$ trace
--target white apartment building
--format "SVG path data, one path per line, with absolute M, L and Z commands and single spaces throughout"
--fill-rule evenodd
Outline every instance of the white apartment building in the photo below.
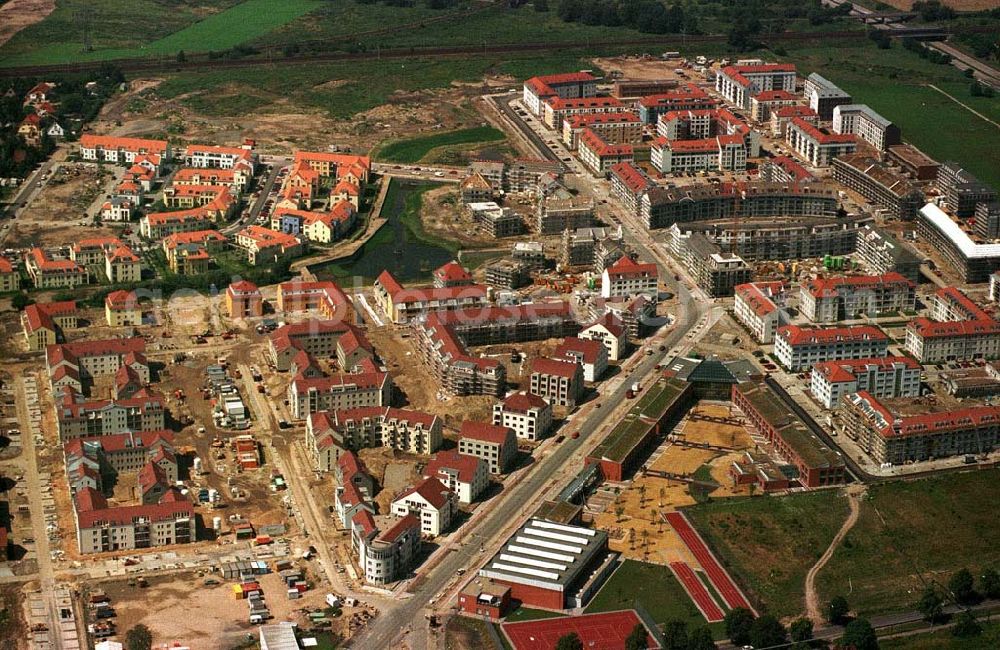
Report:
M 650 153 L 650 162 L 659 172 L 666 173 L 711 170 L 741 171 L 746 169 L 748 152 L 744 138 L 738 135 L 722 135 L 711 138 L 692 140 L 669 140 L 662 137 L 658 138 L 652 143 Z
M 358 563 L 364 574 L 367 583 L 378 586 L 389 584 L 402 578 L 409 567 L 421 544 L 420 520 L 411 514 L 396 521 L 384 532 L 379 530 L 371 513 L 364 509 L 357 513 L 351 521 L 352 541 L 352 548 L 358 555 Z
M 893 123 L 876 112 L 867 105 L 859 104 L 845 104 L 836 106 L 833 110 L 832 129 L 836 134 L 853 134 L 872 145 L 876 150 L 885 151 L 891 145 L 901 144 L 900 129 Z
M 655 264 L 639 264 L 626 255 L 622 257 L 614 264 L 603 271 L 601 285 L 601 296 L 605 298 L 630 296 L 640 294 L 648 296 L 654 299 L 658 296 L 658 271 Z
M 108 162 L 118 164 L 133 164 L 137 157 L 147 155 L 157 155 L 165 159 L 169 157 L 169 149 L 167 141 L 97 135 L 91 134 L 83 134 L 80 138 L 80 151 L 82 160 L 91 161 Z
M 978 358 L 994 359 L 1000 357 L 1000 322 L 989 320 L 973 320 L 937 322 L 921 317 L 912 320 L 907 324 L 905 349 L 923 364 L 932 364 L 955 360 L 968 360 Z
M 490 473 L 501 474 L 507 471 L 515 458 L 517 451 L 517 443 L 514 431 L 507 427 L 482 422 L 466 421 L 461 425 L 458 451 L 462 454 L 474 456 L 485 460 L 488 464 Z
M 543 438 L 551 427 L 553 418 L 551 406 L 543 399 L 537 395 L 522 391 L 511 395 L 493 407 L 493 424 L 513 430 L 518 438 L 535 441 Z
M 533 77 L 524 82 L 522 100 L 526 108 L 530 110 L 535 116 L 540 116 L 542 112 L 542 101 L 547 98 L 558 97 L 565 99 L 591 97 L 597 94 L 596 85 L 597 79 L 587 72 L 574 72 Z
M 297 420 L 303 420 L 311 413 L 324 411 L 388 405 L 392 392 L 392 381 L 387 373 L 377 372 L 340 374 L 329 377 L 296 377 L 290 384 L 287 392 L 290 415 Z
M 886 356 L 888 348 L 888 337 L 880 330 L 871 326 L 861 326 L 837 328 L 804 328 L 793 325 L 787 325 L 778 328 L 775 340 L 775 355 L 783 366 L 792 371 L 801 371 L 821 362 L 845 359 L 858 359 Z
M 838 156 L 856 152 L 857 145 L 856 136 L 848 134 L 831 134 L 824 131 L 815 125 L 799 117 L 794 117 L 787 127 L 785 137 L 787 143 L 798 156 L 816 167 L 825 167 L 832 164 L 832 160 Z
M 864 391 L 880 398 L 915 397 L 920 396 L 920 385 L 921 365 L 910 357 L 891 357 L 849 360 L 829 361 L 816 364 L 812 370 L 810 378 L 810 392 L 826 409 L 833 409 L 840 405 L 842 396 Z
M 730 103 L 747 110 L 751 108 L 751 98 L 762 91 L 779 90 L 794 92 L 796 80 L 795 66 L 791 64 L 765 64 L 761 60 L 750 63 L 725 66 L 716 72 L 715 89 Z
M 608 351 L 608 360 L 617 361 L 622 359 L 626 356 L 629 349 L 628 332 L 620 319 L 611 313 L 606 313 L 597 320 L 579 332 L 579 338 L 586 338 L 601 341 Z
M 448 529 L 457 510 L 458 496 L 444 485 L 435 477 L 424 479 L 417 485 L 406 490 L 394 499 L 391 505 L 392 514 L 402 517 L 411 514 L 419 519 L 422 535 L 437 537 Z
M 940 322 L 957 321 L 992 320 L 990 316 L 958 289 L 953 287 L 945 287 L 937 290 L 931 300 L 931 318 Z
M 772 343 L 778 327 L 787 322 L 787 314 L 784 309 L 786 284 L 782 282 L 744 283 L 735 287 L 734 315 L 751 333 L 758 342 L 763 344 Z
M 250 148 L 200 145 L 188 145 L 184 153 L 184 161 L 187 166 L 198 168 L 207 168 L 230 169 L 234 168 L 238 162 L 243 161 L 248 165 L 252 174 L 253 162 L 253 155 Z
M 487 462 L 480 458 L 462 454 L 455 449 L 439 452 L 425 467 L 422 474 L 425 479 L 436 478 L 446 487 L 457 495 L 459 503 L 468 504 L 475 502 L 489 484 L 489 471 Z
M 859 316 L 874 316 L 895 312 L 912 311 L 916 309 L 915 284 L 898 273 L 892 272 L 876 276 L 858 276 L 827 278 L 817 278 L 806 283 L 800 288 L 800 310 L 809 320 L 819 323 L 828 323 L 855 318 Z

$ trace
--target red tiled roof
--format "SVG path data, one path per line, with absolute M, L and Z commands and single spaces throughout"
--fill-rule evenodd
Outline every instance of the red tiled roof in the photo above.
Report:
M 479 465 L 484 462 L 479 457 L 459 453 L 456 449 L 438 452 L 425 467 L 423 473 L 424 478 L 438 477 L 441 470 L 445 469 L 456 470 L 458 481 L 469 484 L 473 482 Z
M 766 161 L 771 164 L 775 165 L 783 169 L 792 176 L 795 182 L 800 182 L 810 180 L 815 177 L 809 172 L 798 162 L 787 156 L 778 156 Z
M 868 419 L 883 437 L 900 437 L 931 434 L 957 430 L 970 430 L 985 426 L 994 427 L 1000 424 L 1000 406 L 978 406 L 943 412 L 918 414 L 909 416 L 897 416 L 866 391 L 858 391 L 857 396 L 867 402 L 882 418 L 885 424 L 881 426 L 868 415 Z
M 611 169 L 611 173 L 613 177 L 617 177 L 628 190 L 634 194 L 638 194 L 647 189 L 653 186 L 653 182 L 638 168 L 631 162 L 626 161 L 614 164 Z
M 503 401 L 503 410 L 520 413 L 526 413 L 532 409 L 539 409 L 543 410 L 549 405 L 544 399 L 537 395 L 524 391 L 512 394 Z
M 400 537 L 407 532 L 413 530 L 415 534 L 419 534 L 420 526 L 420 522 L 418 518 L 412 514 L 407 514 L 386 531 L 380 534 L 377 538 L 378 541 L 389 543 L 393 543 Z
M 365 509 L 360 509 L 352 518 L 352 527 L 360 528 L 364 536 L 368 536 L 377 530 L 377 528 L 372 513 Z M 419 522 L 416 523 L 419 527 Z
M 446 487 L 435 477 L 431 477 L 424 480 L 420 483 L 404 491 L 395 497 L 394 501 L 400 500 L 414 494 L 418 495 L 432 507 L 436 509 L 440 509 L 447 503 L 448 495 L 452 492 Z
M 544 375 L 557 376 L 567 378 L 571 378 L 575 376 L 577 371 L 581 366 L 577 363 L 564 360 L 541 357 L 533 360 L 531 367 L 532 374 L 537 373 Z
M 83 134 L 80 138 L 80 144 L 82 148 L 120 149 L 137 152 L 141 151 L 164 154 L 168 147 L 168 142 L 164 140 L 155 140 L 97 135 L 91 134 Z
M 460 430 L 460 438 L 482 441 L 500 445 L 507 444 L 513 434 L 510 428 L 483 422 L 466 420 L 462 424 Z
M 640 123 L 638 116 L 630 112 L 614 112 L 612 113 L 603 113 L 572 115 L 567 118 L 571 128 L 582 128 L 594 124 L 621 123 Z
M 943 322 L 936 322 L 924 317 L 911 319 L 906 328 L 922 338 L 938 338 L 965 337 L 1000 334 L 1000 322 L 992 320 L 970 320 Z
M 600 96 L 576 98 L 562 98 L 557 96 L 547 100 L 547 104 L 555 111 L 582 108 L 623 107 L 623 103 L 617 98 L 609 96 Z
M 436 269 L 433 273 L 434 277 L 447 282 L 471 281 L 472 277 L 467 270 L 455 261 L 451 261 Z
M 247 280 L 239 280 L 230 284 L 227 290 L 233 295 L 240 294 L 252 294 L 259 293 L 259 289 L 256 284 Z
M 320 392 L 326 392 L 338 387 L 353 387 L 358 390 L 367 390 L 381 388 L 389 378 L 388 373 L 373 373 L 338 374 L 327 377 L 317 377 L 313 378 L 297 377 L 293 380 L 292 385 L 299 395 L 307 394 L 311 389 Z
M 601 342 L 590 339 L 573 337 L 568 337 L 553 351 L 553 357 L 558 358 L 562 357 L 573 361 L 577 360 L 575 354 L 582 356 L 583 363 L 588 364 L 592 364 L 596 363 L 602 351 L 605 350 L 604 346 Z
M 485 298 L 487 291 L 485 286 L 477 284 L 472 284 L 449 287 L 403 288 L 387 269 L 381 273 L 376 280 L 389 295 L 394 304 L 428 303 L 435 301 L 444 301 L 465 298 L 473 298 L 478 299 Z
M 839 342 L 848 342 L 868 340 L 888 341 L 887 335 L 877 328 L 870 326 L 860 326 L 832 328 L 804 328 L 793 325 L 778 327 L 777 335 L 786 340 L 792 345 L 825 344 Z
M 775 109 L 774 114 L 781 118 L 792 118 L 799 117 L 803 118 L 808 117 L 818 117 L 818 114 L 808 106 L 800 105 L 793 105 L 791 106 L 785 106 Z
M 638 263 L 626 255 L 622 257 L 611 266 L 607 270 L 609 277 L 614 278 L 637 277 L 658 277 L 658 271 L 655 264 L 647 263 Z
M 857 288 L 864 288 L 884 286 L 914 288 L 915 284 L 897 272 L 890 272 L 882 275 L 870 276 L 848 276 L 828 278 L 817 278 L 808 282 L 806 286 L 809 293 L 816 298 L 837 296 L 839 290 L 846 287 Z
M 134 308 L 138 306 L 138 296 L 135 291 L 117 290 L 106 295 L 105 304 L 112 309 Z
M 8 259 L 4 257 L 0 257 L 0 273 L 8 274 L 14 272 L 14 268 L 12 264 Z
M 858 139 L 852 134 L 837 134 L 825 132 L 815 125 L 802 119 L 801 117 L 794 117 L 792 120 L 792 125 L 800 130 L 806 135 L 816 140 L 820 145 L 829 144 L 855 143 Z
M 895 364 L 903 364 L 908 370 L 919 370 L 922 366 L 911 358 L 900 356 L 881 357 L 847 360 L 828 361 L 815 364 L 812 372 L 818 372 L 832 383 L 850 382 L 856 379 L 856 374 L 864 371 L 870 366 L 875 366 L 878 372 L 889 372 Z
M 938 289 L 935 293 L 935 298 L 946 302 L 953 307 L 960 310 L 966 320 L 992 320 L 990 316 L 958 289 L 954 287 L 945 287 Z
M 793 93 L 783 90 L 766 90 L 768 91 L 763 91 L 754 96 L 754 99 L 760 102 L 779 101 L 793 101 L 799 98 Z
M 621 338 L 625 331 L 624 326 L 620 318 L 611 312 L 605 312 L 602 316 L 583 329 L 588 329 L 596 325 L 602 325 L 609 333 L 617 338 Z
M 781 282 L 776 282 L 772 283 L 748 283 L 735 286 L 735 294 L 748 304 L 755 314 L 762 317 L 775 311 L 777 307 L 772 297 L 784 290 L 785 284 Z
M 597 157 L 620 156 L 628 156 L 633 154 L 633 147 L 629 144 L 612 144 L 608 143 L 597 133 L 589 128 L 585 128 L 581 133 L 579 137 L 581 146 L 585 146 L 593 152 Z

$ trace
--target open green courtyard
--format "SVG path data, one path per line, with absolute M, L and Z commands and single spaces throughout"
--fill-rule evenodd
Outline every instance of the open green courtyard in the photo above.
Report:
M 415 163 L 423 161 L 433 152 L 442 149 L 463 146 L 479 145 L 504 141 L 506 137 L 503 132 L 491 126 L 479 126 L 470 128 L 444 132 L 409 139 L 393 141 L 378 149 L 373 156 L 376 160 L 387 162 L 402 163 Z

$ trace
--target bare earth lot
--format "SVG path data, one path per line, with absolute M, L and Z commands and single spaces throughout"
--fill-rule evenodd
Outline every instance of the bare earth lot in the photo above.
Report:
M 4 44 L 22 29 L 39 22 L 48 16 L 55 8 L 55 0 L 10 0 L 0 7 L 0 45 Z

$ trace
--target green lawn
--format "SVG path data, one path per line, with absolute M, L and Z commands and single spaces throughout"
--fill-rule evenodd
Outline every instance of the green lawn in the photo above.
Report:
M 2 65 L 50 64 L 160 55 L 174 56 L 180 49 L 189 52 L 227 49 L 258 37 L 322 6 L 321 0 L 215 0 L 211 2 L 139 0 L 59 0 L 55 11 L 46 19 L 16 35 L 0 51 Z M 91 51 L 84 51 L 82 14 L 88 15 Z
M 824 600 L 838 594 L 847 594 L 853 608 L 868 616 L 898 609 L 912 604 L 928 581 L 946 584 L 953 571 L 966 567 L 975 572 L 988 566 L 1000 569 L 1000 528 L 997 524 L 996 504 L 1000 498 L 1000 472 L 987 470 L 910 482 L 899 482 L 872 487 L 862 509 L 860 519 L 818 577 L 816 586 Z
M 403 140 L 394 141 L 383 146 L 373 154 L 373 158 L 380 161 L 402 163 L 415 163 L 421 161 L 435 150 L 440 148 L 461 145 L 476 145 L 503 141 L 506 137 L 503 132 L 491 126 L 480 126 L 452 131 L 441 132 L 430 135 Z
M 914 144 L 938 161 L 957 160 L 987 183 L 1000 188 L 1000 165 L 996 164 L 996 151 L 1000 150 L 1000 128 L 978 117 L 954 101 L 924 84 L 932 84 L 994 121 L 1000 122 L 1000 97 L 990 98 L 970 97 L 968 80 L 952 66 L 931 64 L 896 44 L 889 50 L 880 50 L 867 41 L 833 41 L 820 45 L 789 50 L 784 58 L 797 64 L 801 73 L 817 71 L 852 94 L 855 102 L 866 103 L 900 126 L 903 139 Z
M 505 622 L 517 622 L 552 618 L 564 616 L 564 614 L 550 611 L 530 608 L 521 606 L 504 618 Z
M 881 650 L 994 650 L 1000 646 L 1000 622 L 981 622 L 984 631 L 979 636 L 961 639 L 953 637 L 950 630 L 940 630 L 935 632 L 892 639 L 882 639 L 879 643 Z
M 795 616 L 804 610 L 803 591 L 805 574 L 827 547 L 847 516 L 848 510 L 846 499 L 839 492 L 827 490 L 778 498 L 762 497 L 727 500 L 716 500 L 684 510 L 694 525 L 727 568 L 755 601 L 777 616 Z
M 586 608 L 585 613 L 604 612 L 635 608 L 637 601 L 657 623 L 662 624 L 674 620 L 685 621 L 689 628 L 706 625 L 706 621 L 668 567 L 636 561 L 626 560 L 608 580 Z M 718 639 L 725 632 L 717 625 L 710 626 Z

